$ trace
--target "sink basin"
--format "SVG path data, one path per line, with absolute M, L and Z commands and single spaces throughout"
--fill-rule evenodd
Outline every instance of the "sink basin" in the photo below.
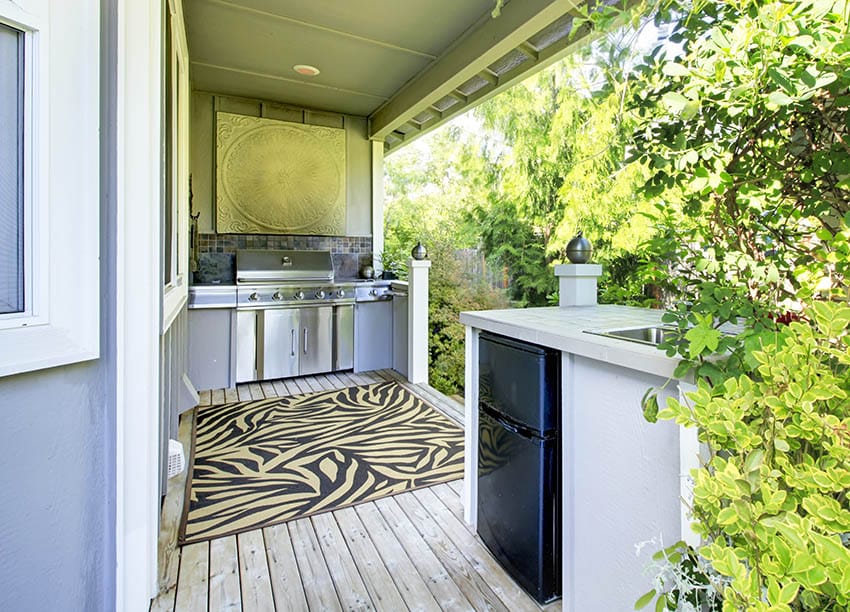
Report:
M 666 326 L 648 326 L 646 327 L 620 329 L 601 331 L 588 331 L 587 333 L 639 343 L 649 345 L 655 346 L 676 336 L 677 328 Z

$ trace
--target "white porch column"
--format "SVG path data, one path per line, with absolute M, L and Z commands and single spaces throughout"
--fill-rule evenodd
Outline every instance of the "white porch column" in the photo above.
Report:
M 432 263 L 428 260 L 415 260 L 410 258 L 408 264 L 408 381 L 415 384 L 428 382 L 429 344 L 429 321 L 428 317 L 429 295 L 429 269 Z
M 559 307 L 597 305 L 597 279 L 602 273 L 602 266 L 598 264 L 563 264 L 555 266 L 555 274 L 559 279 Z

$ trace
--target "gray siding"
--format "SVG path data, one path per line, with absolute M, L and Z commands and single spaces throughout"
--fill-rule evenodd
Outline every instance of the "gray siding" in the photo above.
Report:
M 0 379 L 0 448 L 3 456 L 0 479 L 3 501 L 0 505 L 0 610 L 110 610 L 114 605 L 114 454 L 107 440 L 113 438 L 113 418 L 105 408 L 103 376 L 100 365 L 95 362 Z

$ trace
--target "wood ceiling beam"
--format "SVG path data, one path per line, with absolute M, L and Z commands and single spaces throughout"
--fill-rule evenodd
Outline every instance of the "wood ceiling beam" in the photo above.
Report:
M 539 58 L 539 54 L 537 50 L 532 45 L 527 42 L 523 42 L 516 48 L 527 57 L 536 62 Z
M 566 37 L 551 45 L 539 53 L 537 61 L 526 61 L 499 77 L 499 86 L 488 85 L 468 96 L 468 103 L 464 105 L 455 105 L 440 113 L 440 117 L 420 132 L 409 134 L 403 141 L 388 143 L 385 147 L 385 153 L 389 153 L 446 123 L 458 115 L 475 106 L 485 101 L 528 78 L 530 74 L 546 68 L 588 42 L 595 34 L 589 24 L 585 23 L 571 36 Z
M 498 18 L 492 18 L 488 12 L 472 30 L 370 116 L 370 139 L 383 139 L 396 128 L 453 91 L 507 53 L 516 48 L 552 22 L 576 7 L 580 0 L 524 0 L 506 3 Z
M 488 69 L 479 72 L 478 74 L 479 78 L 483 79 L 493 86 L 498 86 L 499 82 L 499 77 L 494 73 Z

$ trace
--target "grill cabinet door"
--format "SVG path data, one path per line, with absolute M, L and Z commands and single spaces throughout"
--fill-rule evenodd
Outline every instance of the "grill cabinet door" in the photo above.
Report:
M 300 376 L 332 371 L 333 323 L 333 306 L 322 306 L 320 307 L 309 307 L 301 309 L 301 333 Z
M 261 311 L 260 322 L 257 336 L 261 340 L 258 349 L 258 379 L 263 380 L 295 376 L 299 374 L 300 353 L 299 324 L 299 309 L 269 309 Z

